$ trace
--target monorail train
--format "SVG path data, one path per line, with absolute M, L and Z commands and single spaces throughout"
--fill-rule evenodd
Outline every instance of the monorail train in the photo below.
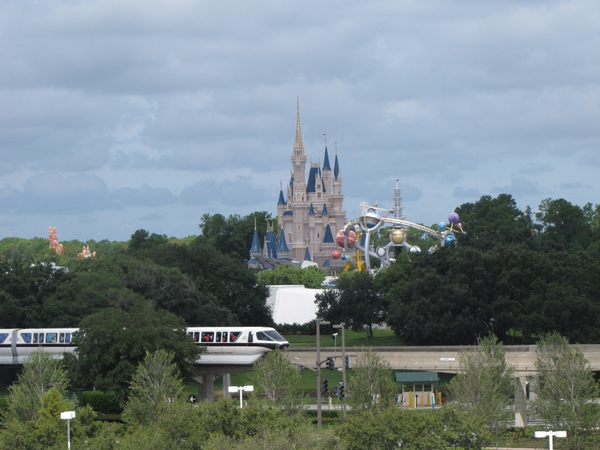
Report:
M 187 332 L 198 345 L 206 348 L 195 364 L 202 365 L 251 365 L 265 353 L 276 348 L 285 349 L 290 345 L 275 329 L 266 327 L 243 327 L 188 327 Z M 37 328 L 35 329 L 0 329 L 0 365 L 20 365 L 33 352 L 41 348 L 53 354 L 60 355 L 66 352 L 74 352 L 76 346 L 75 339 L 78 328 Z

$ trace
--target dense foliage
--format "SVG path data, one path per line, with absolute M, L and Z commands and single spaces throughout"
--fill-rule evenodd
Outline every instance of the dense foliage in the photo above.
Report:
M 457 208 L 467 235 L 457 235 L 457 246 L 442 248 L 432 254 L 401 255 L 407 260 L 378 273 L 378 286 L 387 306 L 387 322 L 406 343 L 420 345 L 476 343 L 478 337 L 493 333 L 504 343 L 532 342 L 541 334 L 557 332 L 574 342 L 586 343 L 600 342 L 600 330 L 595 319 L 600 311 L 600 265 L 598 261 L 600 211 L 588 205 L 582 208 L 562 200 L 545 200 L 535 215 L 519 212 L 513 197 L 503 194 L 496 198 L 484 197 L 474 204 L 465 204 Z
M 38 256 L 30 260 L 15 256 L 14 239 L 0 241 L 0 252 L 11 257 L 0 259 L 0 307 L 4 313 L 0 316 L 0 327 L 41 327 L 78 326 L 83 318 L 106 308 L 127 309 L 138 300 L 145 300 L 155 309 L 166 310 L 180 317 L 189 325 L 272 325 L 272 318 L 266 304 L 268 293 L 266 286 L 257 283 L 255 273 L 247 267 L 244 261 L 224 255 L 202 237 L 186 241 L 169 240 L 165 237 L 138 230 L 133 234 L 128 246 L 119 245 L 91 258 L 77 258 L 75 254 L 71 259 L 31 252 L 25 254 Z M 28 247 L 21 242 L 18 247 Z M 65 265 L 56 264 L 61 259 Z
M 258 272 L 257 276 L 259 283 L 266 285 L 302 285 L 309 289 L 317 289 L 322 287 L 325 277 L 325 273 L 317 266 L 310 266 L 303 269 L 299 267 L 283 264 L 272 270 L 266 270 Z

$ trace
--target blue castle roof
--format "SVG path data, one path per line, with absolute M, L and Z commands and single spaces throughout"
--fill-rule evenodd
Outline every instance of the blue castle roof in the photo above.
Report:
M 326 228 L 325 234 L 324 236 L 323 243 L 334 243 L 334 240 L 330 225 L 328 224 Z
M 324 158 L 323 171 L 327 170 L 331 170 L 331 168 L 329 160 L 328 151 L 327 147 L 325 147 L 325 154 Z
M 250 250 L 250 254 L 262 253 L 261 252 L 261 248 L 259 242 L 258 235 L 256 227 L 254 230 L 251 248 Z

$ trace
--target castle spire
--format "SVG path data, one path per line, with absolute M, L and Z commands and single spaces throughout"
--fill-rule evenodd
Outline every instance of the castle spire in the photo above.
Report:
M 328 150 L 327 145 L 327 141 L 326 134 L 324 134 L 325 138 L 325 151 L 323 167 L 323 171 L 331 171 L 331 168 L 329 160 Z
M 253 236 L 252 245 L 251 244 L 250 255 L 252 256 L 257 254 L 261 254 L 261 247 L 259 243 L 259 240 L 257 230 L 257 219 L 255 215 L 255 220 Z
M 296 132 L 295 143 L 294 148 L 297 149 L 302 149 L 303 147 L 301 131 L 300 119 L 299 104 L 299 98 L 297 98 L 297 111 Z
M 339 164 L 338 162 L 337 147 L 337 143 L 336 143 L 335 147 L 335 151 L 334 170 L 334 179 L 337 180 L 338 180 L 340 172 Z
M 307 159 L 304 150 L 302 139 L 300 122 L 299 101 L 297 97 L 297 110 L 296 133 L 296 137 L 291 160 L 293 165 L 292 188 L 292 201 L 304 201 L 304 197 L 306 194 L 306 189 L 305 172 Z M 290 201 L 290 197 L 288 194 L 288 202 Z

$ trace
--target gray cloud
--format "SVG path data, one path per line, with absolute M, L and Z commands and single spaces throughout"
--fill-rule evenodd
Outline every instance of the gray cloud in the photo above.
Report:
M 43 223 L 61 224 L 64 238 L 126 239 L 147 220 L 164 235 L 195 232 L 202 213 L 247 214 L 258 209 L 275 212 L 279 182 L 287 183 L 295 132 L 296 98 L 300 97 L 303 137 L 309 161 L 322 162 L 325 132 L 331 158 L 338 147 L 348 214 L 355 212 L 361 200 L 392 204 L 395 178 L 399 177 L 410 219 L 434 224 L 460 203 L 476 201 L 481 195 L 512 194 L 521 205 L 536 205 L 545 197 L 563 197 L 576 204 L 598 203 L 600 80 L 600 62 L 597 55 L 599 3 L 583 0 L 513 0 L 483 3 L 463 1 L 397 2 L 390 0 L 349 4 L 340 0 L 294 4 L 269 0 L 261 3 L 131 0 L 33 2 L 25 0 L 0 4 L 3 45 L 0 54 L 0 158 L 0 237 L 16 232 L 33 233 Z

